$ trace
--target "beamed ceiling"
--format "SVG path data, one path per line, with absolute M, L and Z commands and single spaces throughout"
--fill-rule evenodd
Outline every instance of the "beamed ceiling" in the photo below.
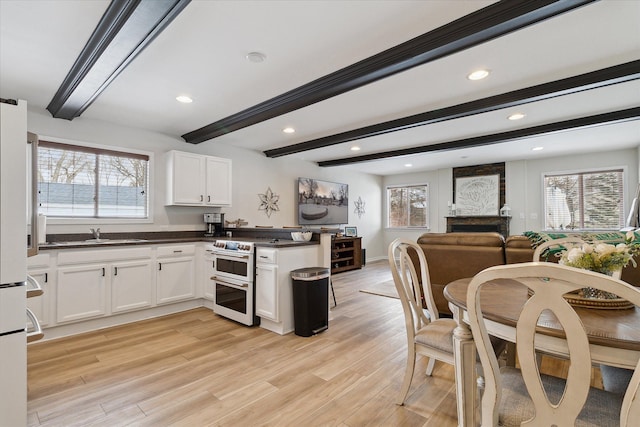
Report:
M 264 153 L 268 157 L 310 160 L 323 167 L 338 167 L 381 175 L 407 172 L 407 162 L 413 171 L 640 146 L 640 1 L 400 1 L 201 1 L 52 1 L 0 1 L 0 96 L 27 99 L 32 110 L 48 108 L 55 117 L 76 120 L 87 118 L 147 129 L 175 137 L 178 142 L 208 145 L 227 144 Z M 467 73 L 479 68 L 490 69 L 489 78 L 479 81 L 466 80 Z M 265 62 L 253 63 L 245 58 L 251 51 L 265 54 Z M 184 106 L 175 102 L 176 95 L 189 95 L 195 102 Z M 526 115 L 521 121 L 509 121 L 506 117 L 517 111 Z M 292 134 L 281 133 L 288 125 L 297 130 Z

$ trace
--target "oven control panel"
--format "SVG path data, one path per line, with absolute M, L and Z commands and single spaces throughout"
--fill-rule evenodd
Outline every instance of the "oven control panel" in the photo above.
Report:
M 217 240 L 213 245 L 215 249 L 219 250 L 232 251 L 246 253 L 251 253 L 253 250 L 253 242 L 244 242 L 221 240 Z

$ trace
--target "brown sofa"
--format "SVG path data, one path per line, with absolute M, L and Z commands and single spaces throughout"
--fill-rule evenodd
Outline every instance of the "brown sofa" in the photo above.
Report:
M 465 232 L 456 233 L 425 233 L 418 238 L 417 242 L 423 250 L 427 260 L 432 287 L 437 308 L 440 314 L 451 315 L 448 304 L 443 294 L 444 287 L 449 283 L 460 278 L 471 277 L 487 267 L 505 264 L 504 239 L 501 234 L 486 232 L 481 233 Z
M 425 254 L 427 261 L 436 305 L 440 314 L 451 315 L 448 304 L 443 294 L 443 290 L 446 284 L 461 278 L 471 277 L 486 268 L 497 265 L 532 261 L 534 251 L 531 246 L 531 242 L 526 236 L 520 235 L 510 236 L 505 240 L 501 234 L 490 232 L 458 232 L 456 233 L 426 233 L 420 236 L 417 240 Z M 640 265 L 637 269 L 630 265 L 623 269 L 622 280 L 640 288 Z M 549 259 L 549 261 L 557 262 L 557 259 Z

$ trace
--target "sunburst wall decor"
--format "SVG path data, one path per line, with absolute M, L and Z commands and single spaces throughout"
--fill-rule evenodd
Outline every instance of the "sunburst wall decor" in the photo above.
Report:
M 279 211 L 278 203 L 279 199 L 279 195 L 273 193 L 269 186 L 265 194 L 258 194 L 260 199 L 260 203 L 259 210 L 264 210 L 267 216 L 270 217 L 273 211 Z
M 360 219 L 365 212 L 365 202 L 361 199 L 360 195 L 357 200 L 354 202 L 355 206 L 354 214 L 355 213 L 356 213 Z

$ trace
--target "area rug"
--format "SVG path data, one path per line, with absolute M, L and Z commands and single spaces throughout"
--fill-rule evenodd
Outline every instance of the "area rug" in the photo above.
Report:
M 399 297 L 396 290 L 394 282 L 391 280 L 387 280 L 389 281 L 380 282 L 372 285 L 368 285 L 366 289 L 360 289 L 360 292 L 366 293 L 398 299 Z

